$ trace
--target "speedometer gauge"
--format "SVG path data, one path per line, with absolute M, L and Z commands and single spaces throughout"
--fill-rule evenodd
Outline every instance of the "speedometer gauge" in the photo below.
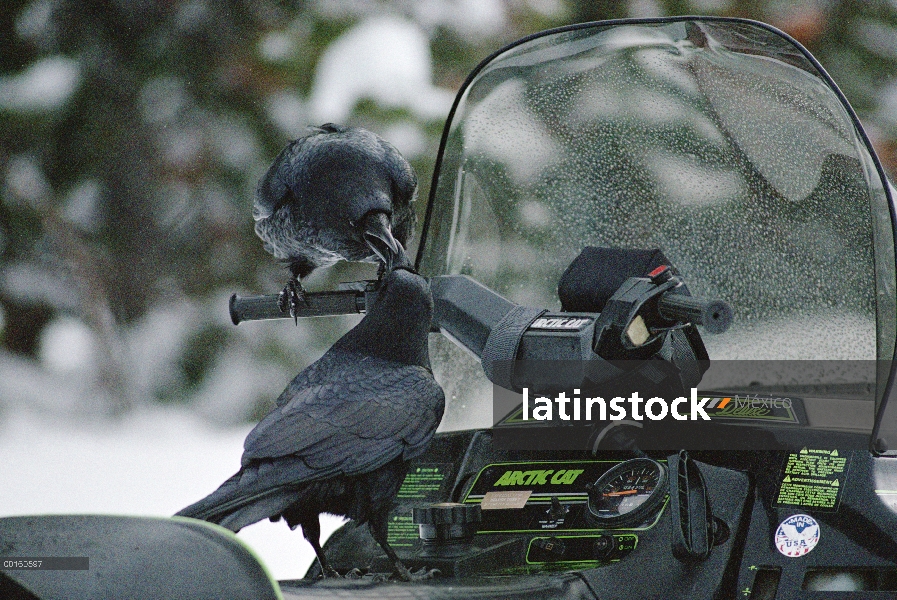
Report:
M 663 500 L 667 487 L 667 473 L 664 466 L 650 458 L 636 458 L 616 465 L 602 475 L 597 481 L 587 486 L 589 496 L 588 507 L 590 517 L 600 527 L 614 527 L 639 524 L 655 510 Z

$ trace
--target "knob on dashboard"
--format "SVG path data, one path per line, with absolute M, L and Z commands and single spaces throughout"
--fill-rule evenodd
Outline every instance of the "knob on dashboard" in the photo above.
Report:
M 438 503 L 425 507 L 412 509 L 412 521 L 419 526 L 419 537 L 426 545 L 435 544 L 448 544 L 468 542 L 472 539 L 477 530 L 482 519 L 481 506 L 474 504 L 450 503 Z
M 615 541 L 613 537 L 609 535 L 601 535 L 596 537 L 593 544 L 594 556 L 595 559 L 602 560 L 608 558 L 613 551 L 615 546 Z

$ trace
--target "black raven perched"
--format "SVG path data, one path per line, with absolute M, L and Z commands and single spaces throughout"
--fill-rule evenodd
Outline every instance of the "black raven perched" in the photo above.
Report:
M 176 514 L 213 522 L 235 531 L 264 519 L 284 519 L 291 528 L 299 526 L 315 550 L 325 576 L 338 576 L 325 558 L 320 545 L 319 513 L 328 513 L 348 517 L 359 523 L 367 522 L 374 538 L 392 561 L 399 576 L 406 580 L 413 578 L 387 542 L 388 514 L 406 473 L 408 461 L 423 453 L 443 415 L 445 395 L 431 373 L 427 341 L 432 311 L 432 300 L 427 280 L 402 265 L 385 275 L 376 301 L 360 323 L 340 339 L 316 362 L 297 375 L 277 400 L 277 406 L 252 430 L 245 441 L 241 469 L 210 495 Z
M 293 276 L 280 296 L 281 310 L 289 310 L 293 316 L 303 296 L 300 280 L 317 268 L 331 265 L 339 260 L 379 262 L 388 270 L 390 261 L 397 251 L 397 243 L 405 247 L 414 230 L 415 216 L 412 205 L 417 195 L 417 179 L 413 168 L 393 146 L 373 133 L 364 129 L 327 123 L 319 127 L 311 127 L 306 135 L 293 141 L 282 150 L 258 184 L 253 210 L 256 234 L 264 241 L 266 250 L 287 264 Z

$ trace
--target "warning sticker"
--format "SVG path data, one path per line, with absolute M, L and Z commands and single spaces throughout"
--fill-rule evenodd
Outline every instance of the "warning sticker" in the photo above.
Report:
M 419 537 L 418 531 L 419 527 L 413 523 L 411 515 L 407 516 L 393 515 L 388 525 L 388 531 L 387 540 L 389 544 L 394 547 L 411 547 Z
M 851 454 L 847 452 L 841 453 L 837 450 L 823 449 L 809 449 L 805 447 L 797 453 L 791 453 L 787 456 L 782 472 L 781 484 L 775 506 L 784 508 L 797 506 L 822 511 L 837 511 L 848 473 Z
M 440 491 L 451 468 L 451 463 L 423 463 L 411 466 L 396 497 L 399 501 L 418 500 L 440 500 Z
M 433 502 L 438 502 L 447 497 L 448 489 L 451 485 L 452 463 L 412 463 L 398 492 L 397 499 L 399 506 L 393 513 L 388 524 L 388 543 L 395 547 L 411 547 L 419 543 L 418 526 L 412 522 L 411 513 L 412 508 L 426 505 Z

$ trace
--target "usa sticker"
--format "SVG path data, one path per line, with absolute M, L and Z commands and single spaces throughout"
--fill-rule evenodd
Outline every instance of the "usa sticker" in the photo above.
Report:
M 819 541 L 820 531 L 818 522 L 811 516 L 804 514 L 797 514 L 787 518 L 778 526 L 774 538 L 774 543 L 779 552 L 788 557 L 801 557 L 813 550 Z

